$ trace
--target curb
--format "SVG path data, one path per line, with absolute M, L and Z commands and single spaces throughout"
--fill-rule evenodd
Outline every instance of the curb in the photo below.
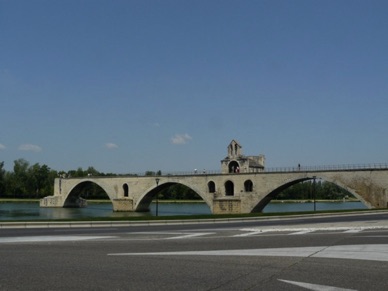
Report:
M 203 219 L 166 220 L 152 220 L 130 221 L 31 221 L 9 222 L 0 222 L 0 229 L 16 229 L 39 228 L 82 228 L 105 227 L 126 227 L 145 226 L 168 225 L 200 224 L 223 223 L 263 221 L 283 221 L 291 219 L 299 219 L 312 218 L 344 216 L 363 215 L 388 214 L 388 210 L 384 210 L 382 211 L 355 212 L 337 213 L 329 213 L 307 214 L 305 215 L 301 214 L 285 216 L 269 216 L 261 217 L 263 216 L 243 218 L 225 218 Z M 387 229 L 388 227 L 388 220 L 387 223 Z

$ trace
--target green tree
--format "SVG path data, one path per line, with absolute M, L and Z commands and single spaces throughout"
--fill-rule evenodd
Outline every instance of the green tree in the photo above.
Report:
M 5 185 L 5 181 L 6 171 L 4 169 L 4 162 L 1 162 L 0 165 L 0 197 L 5 195 L 5 189 L 6 191 Z
M 326 181 L 316 180 L 315 187 L 312 180 L 303 182 L 293 185 L 279 193 L 276 199 L 285 200 L 289 199 L 312 200 L 315 192 L 315 199 L 326 199 L 337 200 L 341 199 L 346 196 L 354 196 L 344 189 L 332 183 Z
M 76 170 L 71 170 L 67 172 L 67 177 L 83 177 L 87 175 L 83 170 L 82 167 L 80 167 Z
M 90 165 L 86 171 L 87 175 L 98 176 L 100 176 L 100 172 L 95 169 L 95 168 L 91 166 Z
M 7 184 L 7 191 L 9 191 L 9 193 L 12 193 L 14 197 L 21 197 L 25 196 L 28 192 L 28 176 L 27 172 L 28 170 L 29 164 L 26 160 L 22 159 L 19 159 L 14 161 L 14 165 L 13 172 L 8 177 L 9 180 Z
M 175 184 L 163 190 L 159 193 L 159 197 L 162 199 L 181 200 L 198 200 L 202 199 L 198 194 L 188 187 L 184 185 L 180 184 Z
M 53 186 L 54 180 L 57 175 L 56 171 L 51 171 L 49 167 L 45 165 L 40 166 L 40 164 L 36 163 L 28 169 L 28 178 L 29 184 L 28 190 L 32 197 L 39 198 L 45 196 L 52 195 L 53 190 Z

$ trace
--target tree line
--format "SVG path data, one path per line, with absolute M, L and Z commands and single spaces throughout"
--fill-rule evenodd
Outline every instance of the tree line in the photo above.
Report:
M 101 173 L 91 167 L 85 170 L 79 168 L 75 170 L 66 171 L 57 171 L 44 164 L 42 165 L 36 163 L 32 165 L 24 159 L 19 159 L 14 161 L 13 171 L 6 171 L 4 168 L 4 162 L 0 162 L 0 198 L 44 198 L 42 197 L 53 195 L 54 191 L 54 179 L 61 176 L 72 177 L 85 177 L 89 175 L 96 175 L 100 176 L 107 175 L 115 175 L 113 174 L 107 174 Z
M 58 177 L 73 177 L 100 176 L 119 176 L 118 174 L 110 173 L 104 173 L 97 171 L 94 167 L 89 167 L 85 170 L 80 167 L 76 170 L 64 171 L 57 171 L 52 169 L 46 165 L 41 165 L 38 163 L 32 165 L 24 159 L 19 159 L 14 161 L 13 171 L 6 171 L 4 168 L 4 162 L 0 162 L 0 198 L 33 198 L 37 199 L 54 194 L 54 179 Z M 296 184 L 284 190 L 275 199 L 284 200 L 292 199 L 301 200 L 320 199 L 327 199 L 336 200 L 351 196 L 349 192 L 329 182 L 317 180 L 315 184 L 310 181 Z M 164 189 L 158 195 L 159 199 L 190 200 L 197 200 L 201 199 L 199 195 L 191 189 L 181 184 L 176 184 Z M 89 183 L 78 189 L 80 196 L 87 199 L 108 199 L 107 194 L 97 184 Z M 158 176 L 162 175 L 162 171 L 146 171 L 144 175 L 153 176 Z
M 39 198 L 53 194 L 53 188 L 54 180 L 58 175 L 57 171 L 52 170 L 46 165 L 35 164 L 31 165 L 25 159 L 21 159 L 14 161 L 13 171 L 6 171 L 4 168 L 4 162 L 0 162 L 0 198 Z
M 321 200 L 341 200 L 345 198 L 354 197 L 351 193 L 344 189 L 332 183 L 324 181 L 319 180 L 315 181 L 310 180 L 304 182 L 293 185 L 279 193 L 276 198 L 278 200 L 314 200 L 312 199 Z
M 19 159 L 14 161 L 13 171 L 6 171 L 4 168 L 4 162 L 0 162 L 0 198 L 26 198 L 39 199 L 48 196 L 53 195 L 54 191 L 54 179 L 60 177 L 73 177 L 77 178 L 91 176 L 119 176 L 118 174 L 112 173 L 106 173 L 100 172 L 93 167 L 88 167 L 87 169 L 77 168 L 76 170 L 62 171 L 53 170 L 48 165 L 36 163 L 32 165 L 24 159 Z M 198 194 L 186 186 L 180 185 L 174 185 L 166 189 L 162 190 L 159 194 L 159 199 L 188 199 L 192 200 L 197 199 L 201 199 Z M 108 197 L 101 187 L 92 183 L 83 185 L 76 190 L 81 197 L 88 199 L 107 199 Z M 159 176 L 163 173 L 160 171 L 146 171 L 145 176 Z M 124 174 L 127 176 L 136 176 L 133 174 Z

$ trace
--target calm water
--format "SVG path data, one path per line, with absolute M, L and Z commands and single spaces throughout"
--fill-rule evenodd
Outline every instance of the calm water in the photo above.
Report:
M 155 215 L 155 204 L 151 204 L 151 211 L 146 213 L 126 212 L 113 212 L 111 203 L 102 203 L 100 204 L 90 203 L 87 208 L 40 208 L 38 203 L 0 203 L 0 221 L 11 220 L 21 220 L 25 221 L 34 220 L 61 219 L 75 219 L 103 217 L 105 218 L 142 216 L 145 217 Z M 180 215 L 211 214 L 210 209 L 205 203 L 159 203 L 158 210 L 159 216 Z M 313 203 L 269 203 L 263 211 L 264 213 L 279 212 L 310 211 L 314 209 Z M 367 208 L 361 202 L 316 202 L 316 211 L 325 210 L 365 209 Z

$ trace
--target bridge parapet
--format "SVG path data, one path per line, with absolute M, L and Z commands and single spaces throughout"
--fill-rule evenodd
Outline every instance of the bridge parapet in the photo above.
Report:
M 239 173 L 223 173 L 219 170 L 187 171 L 181 171 L 177 172 L 167 171 L 165 174 L 151 175 L 143 173 L 132 173 L 120 175 L 110 176 L 92 176 L 92 178 L 96 178 L 131 177 L 155 177 L 191 176 L 216 175 L 226 175 L 253 174 L 260 174 L 277 173 L 300 172 L 313 172 L 336 171 L 350 171 L 377 170 L 388 170 L 388 163 L 371 163 L 369 164 L 352 164 L 330 165 L 307 166 L 283 167 L 274 167 L 266 168 L 260 171 L 246 171 L 245 172 L 243 168 Z M 68 179 L 81 179 L 78 177 L 68 177 Z

